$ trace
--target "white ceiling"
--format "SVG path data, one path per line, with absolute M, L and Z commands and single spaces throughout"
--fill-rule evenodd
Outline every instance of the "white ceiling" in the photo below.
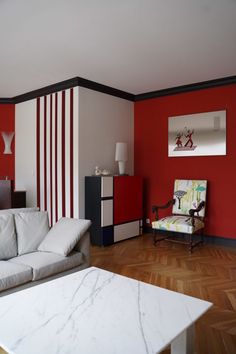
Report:
M 78 76 L 120 89 L 135 94 L 230 76 L 236 75 L 236 0 L 0 0 L 0 97 L 10 97 Z

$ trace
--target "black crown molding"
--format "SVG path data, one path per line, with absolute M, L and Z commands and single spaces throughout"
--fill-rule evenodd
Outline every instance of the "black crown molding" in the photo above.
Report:
M 104 93 L 131 101 L 134 101 L 134 95 L 105 85 L 99 84 L 99 83 L 82 78 L 78 77 L 74 77 L 74 78 L 67 80 L 51 85 L 32 91 L 24 94 L 13 97 L 14 103 L 19 103 L 39 97 L 44 96 L 49 94 L 67 89 L 78 86 L 86 88 Z
M 80 77 L 76 77 L 32 91 L 16 96 L 12 98 L 0 98 L 0 104 L 15 104 L 30 100 L 39 97 L 44 96 L 56 92 L 78 86 L 90 89 L 96 91 L 111 95 L 117 97 L 130 101 L 138 102 L 138 101 L 156 98 L 171 95 L 193 91 L 210 88 L 226 85 L 235 84 L 236 82 L 236 75 L 228 77 L 217 79 L 196 83 L 181 86 L 159 90 L 141 94 L 136 95 L 120 90 L 89 80 Z
M 165 96 L 188 92 L 193 91 L 221 86 L 225 85 L 234 84 L 236 83 L 236 76 L 232 76 L 228 77 L 211 80 L 185 85 L 180 86 L 176 87 L 159 90 L 141 94 L 135 95 L 135 102 L 143 100 L 151 99 Z
M 78 77 L 78 86 L 86 88 L 93 90 L 111 95 L 117 97 L 125 99 L 130 101 L 134 101 L 135 99 L 135 95 L 118 89 L 112 88 L 112 87 L 97 83 L 97 82 L 92 81 Z
M 55 92 L 60 91 L 77 86 L 77 81 L 78 83 L 77 77 L 63 81 L 35 90 L 13 97 L 14 103 L 19 103 L 33 99 L 39 97 L 47 95 Z
M 0 104 L 14 104 L 15 103 L 13 98 L 0 98 Z

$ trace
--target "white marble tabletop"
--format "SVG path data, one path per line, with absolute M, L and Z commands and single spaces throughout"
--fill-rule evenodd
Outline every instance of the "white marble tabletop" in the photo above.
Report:
M 175 338 L 184 331 L 211 307 L 211 303 L 115 274 L 95 267 L 91 267 L 79 272 L 15 293 L 0 298 L 0 346 L 10 354 L 114 354 L 144 354 L 158 353 L 166 347 Z

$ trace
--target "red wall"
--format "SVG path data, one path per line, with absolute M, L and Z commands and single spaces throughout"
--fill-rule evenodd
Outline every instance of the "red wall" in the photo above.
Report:
M 15 136 L 13 139 L 11 147 L 12 147 L 12 154 L 8 155 L 3 155 L 4 149 L 4 142 L 2 137 L 1 132 L 8 132 L 15 131 L 15 105 L 13 104 L 0 104 L 0 179 L 5 179 L 7 175 L 8 179 L 10 179 L 14 180 L 15 176 L 15 160 L 14 162 L 15 156 L 15 145 L 14 147 Z
M 145 183 L 144 199 L 145 203 L 145 218 L 149 217 L 152 221 L 151 205 L 158 203 L 163 203 L 172 198 L 174 179 L 208 179 L 207 208 L 207 221 L 206 234 L 231 238 L 236 238 L 236 85 L 229 85 L 220 87 L 195 91 L 142 101 L 135 103 L 135 135 L 134 158 L 135 174 L 143 176 Z M 176 157 L 168 158 L 168 117 L 173 116 L 213 111 L 226 109 L 227 141 L 227 156 Z M 166 210 L 162 215 L 166 215 Z

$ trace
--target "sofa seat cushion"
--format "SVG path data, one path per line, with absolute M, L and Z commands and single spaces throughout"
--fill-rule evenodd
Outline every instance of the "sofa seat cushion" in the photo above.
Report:
M 1 291 L 20 285 L 28 282 L 32 280 L 32 271 L 31 267 L 22 264 L 18 264 L 12 263 L 8 261 L 0 261 L 0 291 Z
M 0 214 L 0 260 L 8 259 L 16 256 L 17 254 L 17 245 L 13 215 L 7 214 Z
M 74 267 L 78 266 L 83 263 L 83 257 L 82 253 L 78 252 L 72 252 L 68 257 L 61 256 L 57 254 L 46 252 L 34 252 L 26 254 L 11 259 L 10 262 L 17 264 L 25 265 L 31 267 L 33 271 L 33 280 L 38 280 L 70 269 Z

